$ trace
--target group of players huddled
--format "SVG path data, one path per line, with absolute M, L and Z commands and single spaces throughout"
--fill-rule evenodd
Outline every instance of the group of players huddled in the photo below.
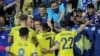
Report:
M 17 15 L 15 17 L 16 19 L 17 17 L 18 16 L 19 20 L 18 21 L 20 22 L 17 22 L 18 25 L 14 27 L 12 27 L 10 31 L 9 38 L 7 40 L 9 41 L 7 41 L 9 45 L 5 46 L 1 46 L 0 44 L 0 52 L 2 51 L 6 52 L 5 55 L 10 56 L 75 56 L 75 49 L 74 51 L 75 45 L 75 39 L 77 35 L 78 37 L 78 34 L 82 33 L 83 30 L 88 28 L 85 28 L 89 25 L 93 25 L 95 24 L 99 25 L 100 22 L 99 21 L 100 19 L 97 18 L 100 18 L 96 15 L 95 11 L 96 12 L 93 4 L 89 4 L 87 7 L 87 11 L 88 11 L 84 17 L 84 20 L 83 18 L 82 11 L 79 9 L 72 9 L 72 11 L 68 12 L 68 17 L 64 17 L 65 13 L 65 9 L 63 5 L 55 1 L 52 1 L 50 5 L 51 7 L 48 13 L 46 13 L 46 8 L 44 4 L 42 3 L 40 4 L 39 9 L 40 14 L 38 15 L 34 15 L 34 17 L 30 16 L 32 15 L 27 15 L 27 12 L 23 12 L 25 11 L 24 9 L 22 14 L 22 12 L 18 13 L 21 15 Z M 71 28 L 75 26 L 75 25 L 79 25 L 78 29 L 76 30 Z M 0 20 L 1 22 L 5 18 L 1 16 L 0 15 Z M 2 31 L 1 29 L 6 30 L 8 29 L 6 28 L 1 27 L 0 29 L 0 31 Z M 82 46 L 81 43 L 79 44 L 81 47 L 85 47 L 84 46 L 84 45 Z M 71 4 L 69 1 L 69 8 Z M 29 7 L 29 10 L 32 10 L 32 8 L 30 9 Z M 2 35 L 2 39 L 4 38 Z M 88 40 L 87 44 L 89 42 Z M 64 20 L 62 19 L 65 18 Z M 84 48 L 82 49 L 83 51 Z M 30 12 L 29 14 L 31 14 Z M 52 22 L 53 20 L 53 24 Z M 76 56 L 78 56 L 77 54 Z M 89 32 L 90 34 L 90 31 Z M 81 49 L 80 47 L 79 48 Z M 78 49 L 77 50 L 78 52 Z
M 8 51 L 9 52 L 9 56 L 55 56 L 55 50 L 57 50 L 58 48 L 59 52 L 58 55 L 61 56 L 66 56 L 66 55 L 70 56 L 74 56 L 73 50 L 74 44 L 74 39 L 76 35 L 82 31 L 85 27 L 86 26 L 92 22 L 93 21 L 87 21 L 84 25 L 83 23 L 77 31 L 73 30 L 68 31 L 66 28 L 68 23 L 66 21 L 62 21 L 60 22 L 61 26 L 61 31 L 57 34 L 51 30 L 50 29 L 48 25 L 49 24 L 44 23 L 40 23 L 42 22 L 38 19 L 34 20 L 35 27 L 38 27 L 34 30 L 35 29 L 31 27 L 31 29 L 27 24 L 28 16 L 24 14 L 23 14 L 19 17 L 20 19 L 20 26 L 13 27 L 10 32 L 10 37 L 8 39 L 9 42 L 13 44 L 12 45 L 7 47 L 4 47 L 0 46 L 0 50 Z

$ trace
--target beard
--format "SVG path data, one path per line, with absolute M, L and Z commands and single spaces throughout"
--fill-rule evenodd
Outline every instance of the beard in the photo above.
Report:
M 59 13 L 59 8 L 55 9 L 53 9 L 54 13 Z

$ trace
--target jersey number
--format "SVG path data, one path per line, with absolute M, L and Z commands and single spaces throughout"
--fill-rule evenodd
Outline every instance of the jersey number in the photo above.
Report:
M 18 51 L 18 56 L 24 56 L 25 52 L 23 48 L 20 48 Z
M 53 38 L 49 37 L 45 39 L 50 41 L 50 49 L 52 46 L 52 39 Z
M 69 49 L 73 48 L 72 43 L 73 45 L 73 38 L 71 37 L 67 39 L 66 38 L 62 38 L 61 41 L 64 42 L 63 47 L 62 45 L 62 49 Z M 66 45 L 68 41 L 72 41 L 71 42 L 70 44 L 67 48 Z

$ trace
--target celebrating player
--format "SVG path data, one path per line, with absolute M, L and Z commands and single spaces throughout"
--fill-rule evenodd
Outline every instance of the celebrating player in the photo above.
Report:
M 37 55 L 35 47 L 32 43 L 28 42 L 27 43 L 29 33 L 29 29 L 27 27 L 23 27 L 19 29 L 19 35 L 21 39 L 21 41 L 14 42 L 10 48 L 10 52 L 12 52 L 8 55 L 11 56 L 37 56 Z
M 49 24 L 43 23 L 41 27 L 41 29 L 39 33 L 38 32 L 37 37 L 41 50 L 45 48 L 48 49 L 49 49 L 53 46 L 54 42 L 55 33 L 53 32 L 49 32 L 50 29 L 48 25 Z M 53 52 L 47 54 L 43 54 L 43 56 L 55 56 L 55 53 Z
M 28 16 L 24 14 L 23 13 L 20 17 L 20 26 L 13 27 L 11 30 L 9 39 L 8 40 L 9 42 L 13 42 L 11 41 L 16 42 L 20 40 L 19 33 L 19 29 L 22 27 L 28 27 L 27 20 L 28 18 Z M 34 33 L 35 34 L 33 30 L 29 28 L 28 28 L 29 30 L 28 41 L 30 41 L 31 43 L 32 37 L 34 37 Z
M 61 25 L 62 29 L 61 27 L 61 32 L 56 35 L 55 40 L 55 45 L 49 50 L 44 49 L 43 52 L 46 53 L 54 51 L 58 49 L 59 49 L 59 51 L 58 55 L 61 56 L 74 56 L 73 50 L 74 44 L 74 39 L 78 33 L 80 33 L 85 27 L 87 25 L 91 23 L 91 21 L 87 21 L 85 24 L 81 25 L 79 29 L 76 31 L 72 30 L 70 31 L 66 30 L 67 25 L 66 21 L 61 21 Z

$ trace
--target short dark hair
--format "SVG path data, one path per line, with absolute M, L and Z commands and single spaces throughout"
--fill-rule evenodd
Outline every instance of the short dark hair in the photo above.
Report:
M 87 8 L 93 8 L 94 10 L 94 7 L 95 9 L 94 4 L 91 3 L 87 5 Z
M 43 30 L 49 31 L 50 29 L 50 28 L 47 23 L 42 23 Z
M 38 18 L 34 18 L 34 21 L 37 21 L 42 22 L 42 20 Z
M 64 20 L 63 20 L 60 22 L 61 28 L 66 28 L 68 24 L 68 22 Z
M 42 7 L 46 8 L 46 5 L 44 3 L 40 3 L 39 6 L 39 8 L 43 8 Z
M 28 19 L 28 15 L 24 14 L 21 14 L 19 18 L 21 21 L 26 20 Z
M 26 27 L 21 27 L 23 28 L 20 28 L 19 32 L 20 36 L 24 36 L 28 35 L 29 31 L 30 30 Z
M 35 18 L 34 21 L 35 23 L 36 21 L 40 22 L 40 25 L 42 25 L 42 20 L 38 18 Z
M 58 3 L 57 4 L 59 3 L 56 1 L 52 1 L 51 0 L 50 5 L 54 3 Z
M 82 18 L 78 15 L 75 15 L 77 16 L 74 16 L 75 21 L 77 21 L 77 17 Z
M 82 10 L 79 8 L 78 8 L 73 11 L 75 12 L 81 12 L 82 14 Z

